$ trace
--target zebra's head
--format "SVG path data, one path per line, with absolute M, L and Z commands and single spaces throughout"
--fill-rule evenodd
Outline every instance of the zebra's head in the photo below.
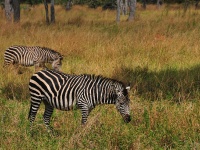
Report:
M 52 68 L 57 71 L 60 71 L 62 65 L 62 61 L 59 59 L 55 60 L 52 62 Z
M 126 86 L 118 86 L 115 88 L 116 94 L 116 107 L 118 111 L 119 111 L 123 118 L 126 123 L 130 122 L 131 120 L 130 114 L 129 103 L 130 101 L 128 95 L 128 91 L 130 90 L 130 86 L 124 87 Z
M 52 66 L 53 69 L 59 71 L 62 65 L 63 56 L 59 53 L 55 53 L 55 55 L 53 59 Z
M 54 60 L 58 60 L 56 59 L 62 60 L 63 58 L 63 57 L 60 53 L 56 52 L 55 53 L 53 56 L 54 56 L 53 59 Z

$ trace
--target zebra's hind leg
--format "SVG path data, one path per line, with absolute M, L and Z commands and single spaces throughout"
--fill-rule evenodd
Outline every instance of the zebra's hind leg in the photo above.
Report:
M 37 112 L 41 103 L 41 101 L 39 100 L 37 101 L 31 101 L 31 104 L 28 118 L 30 122 L 30 128 L 31 136 L 33 134 L 32 131 L 33 123 L 35 119 Z
M 50 126 L 50 119 L 52 115 L 53 111 L 54 108 L 45 100 L 44 101 L 45 107 L 45 111 L 43 117 L 46 128 L 48 133 L 49 133 L 54 136 L 57 136 L 57 134 L 53 128 L 53 127 Z

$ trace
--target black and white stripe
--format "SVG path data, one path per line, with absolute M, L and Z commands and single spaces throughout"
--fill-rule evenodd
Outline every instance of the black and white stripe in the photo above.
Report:
M 128 93 L 128 89 L 131 87 L 127 87 L 121 82 L 100 76 L 88 75 L 71 75 L 51 70 L 43 70 L 34 74 L 31 78 L 29 83 L 29 87 L 31 98 L 31 103 L 29 115 L 29 119 L 32 125 L 33 121 L 34 122 L 36 114 L 42 101 L 43 101 L 45 105 L 44 120 L 46 126 L 49 127 L 50 119 L 54 108 L 66 111 L 71 110 L 75 107 L 79 108 L 82 113 L 82 124 L 86 123 L 88 116 L 90 112 L 96 105 L 101 104 L 115 104 L 117 109 L 121 114 L 125 122 L 130 122 L 129 102 Z
M 12 64 L 20 65 L 25 66 L 30 66 L 41 67 L 46 68 L 45 63 L 50 63 L 52 64 L 52 68 L 56 70 L 59 70 L 62 64 L 61 65 L 62 58 L 61 54 L 55 51 L 45 47 L 33 46 L 34 47 L 20 46 L 11 46 L 5 51 L 4 58 L 4 66 L 6 66 Z

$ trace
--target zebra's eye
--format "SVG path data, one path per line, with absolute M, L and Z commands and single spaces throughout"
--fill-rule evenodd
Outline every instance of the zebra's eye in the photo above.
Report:
M 122 92 L 120 90 L 116 90 L 116 94 L 120 97 L 122 96 Z
M 124 105 L 126 103 L 124 102 L 120 102 L 120 105 Z
M 125 103 L 125 101 L 123 99 L 119 98 L 118 97 L 118 102 L 120 105 Z

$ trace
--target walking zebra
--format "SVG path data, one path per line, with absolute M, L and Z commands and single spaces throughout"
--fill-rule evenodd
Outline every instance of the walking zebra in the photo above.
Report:
M 126 87 L 123 83 L 113 79 L 106 78 L 101 76 L 87 75 L 71 75 L 51 70 L 42 70 L 32 75 L 29 83 L 29 87 L 31 98 L 31 104 L 29 114 L 29 119 L 31 126 L 34 121 L 38 110 L 41 103 L 43 101 L 45 105 L 45 109 L 43 117 L 46 126 L 48 130 L 51 129 L 50 124 L 50 119 L 54 108 L 66 111 L 71 110 L 75 107 L 80 109 L 82 113 L 82 124 L 86 123 L 88 116 L 90 112 L 96 105 L 101 104 L 115 104 L 117 109 L 123 117 L 124 121 L 128 123 L 131 121 L 129 109 L 129 102 L 128 91 L 130 87 Z
M 63 58 L 62 58 L 61 54 L 55 51 L 45 47 L 33 46 L 34 47 L 20 46 L 11 46 L 5 51 L 4 58 L 4 66 L 7 66 L 11 64 L 15 65 L 30 66 L 35 66 L 35 71 L 36 69 L 36 67 L 41 67 L 46 68 L 45 63 L 51 63 L 54 70 L 59 70 L 62 64 L 62 62 L 61 62 Z

